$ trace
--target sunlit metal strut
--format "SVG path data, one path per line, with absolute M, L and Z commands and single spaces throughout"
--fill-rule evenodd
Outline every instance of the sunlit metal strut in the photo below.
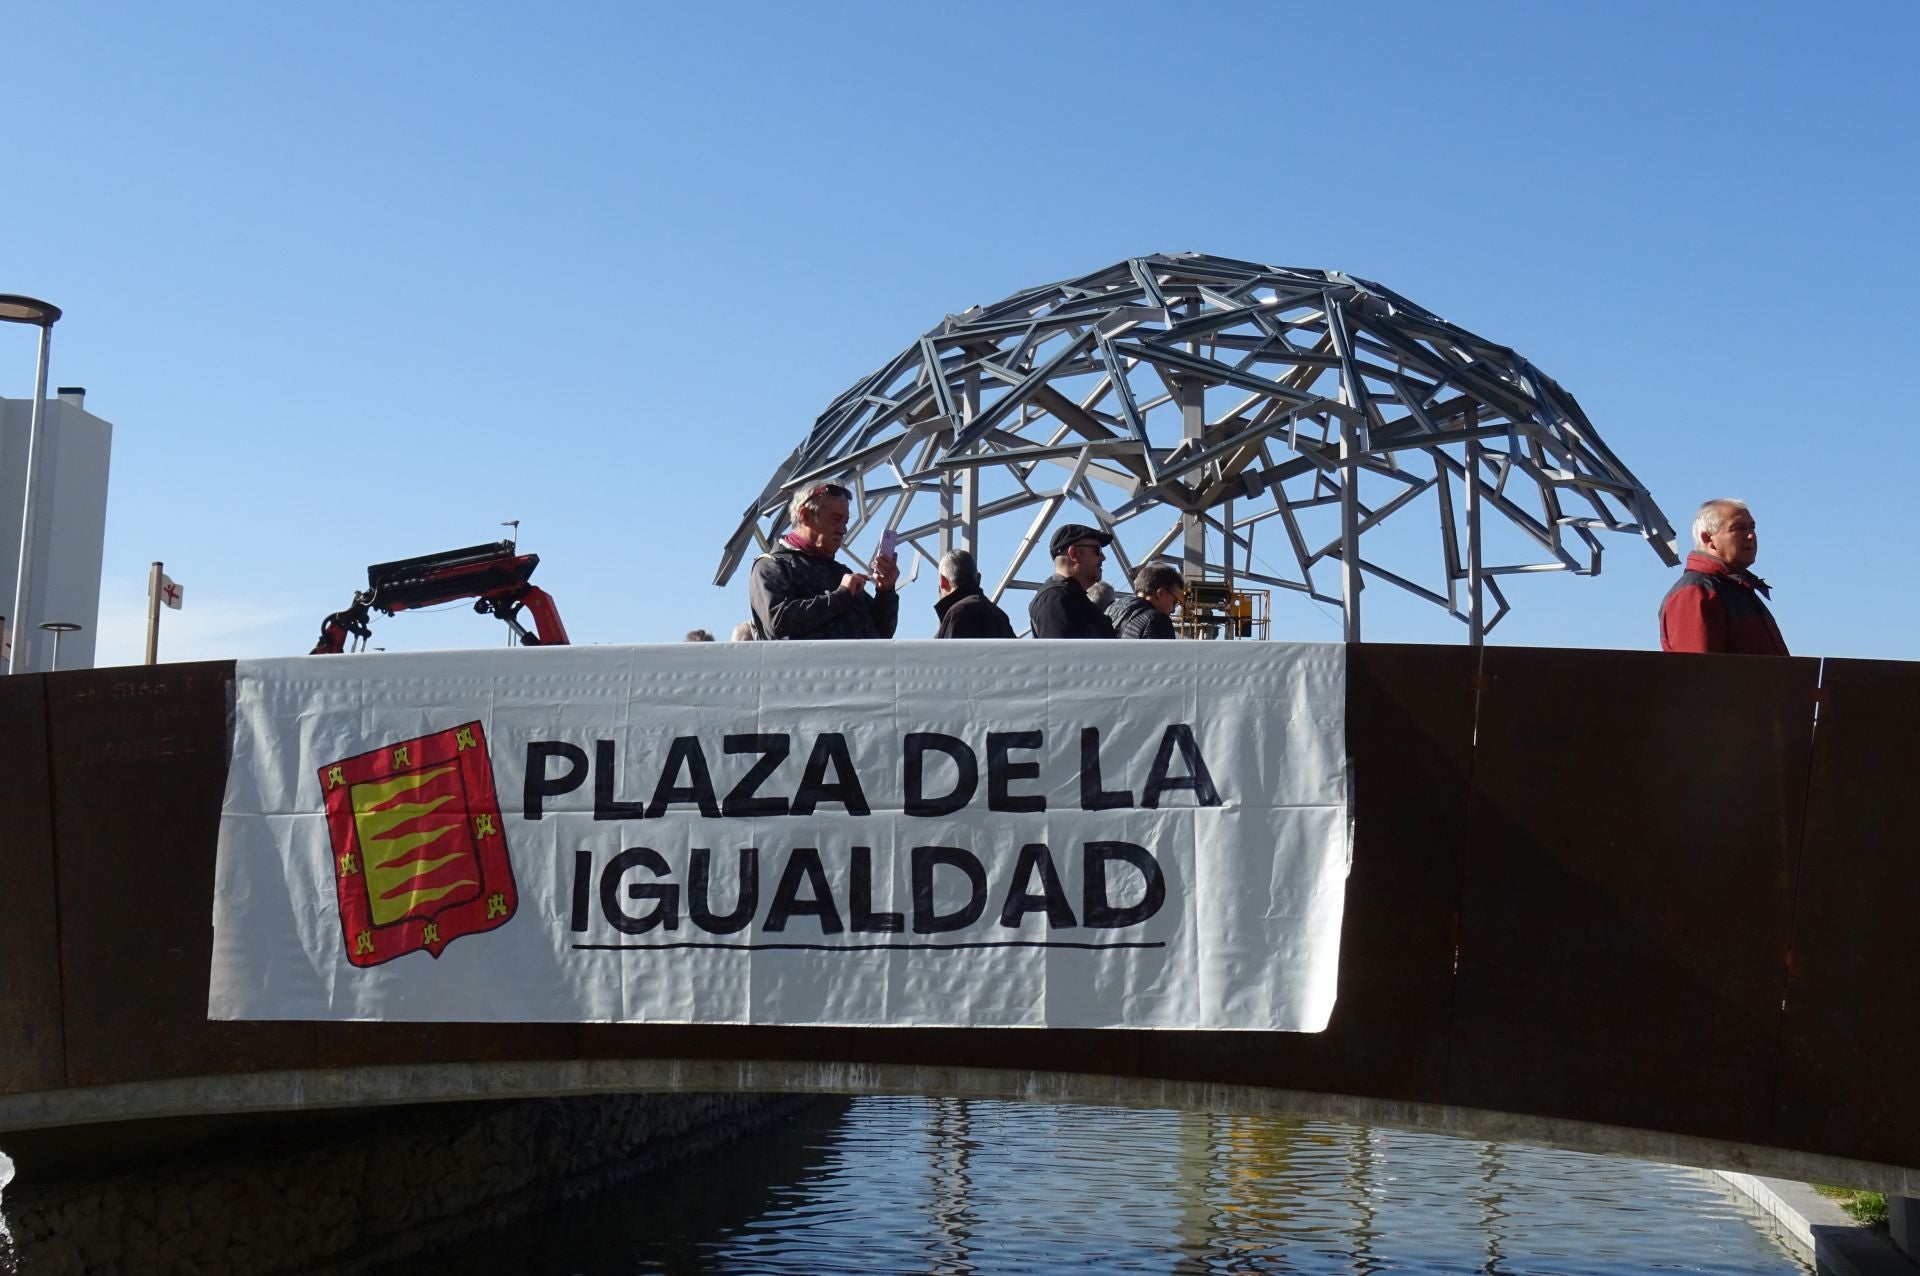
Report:
M 1052 569 L 1033 557 L 1055 523 L 1092 522 L 1115 532 L 1118 567 L 1177 553 L 1189 577 L 1266 585 L 1342 605 L 1347 639 L 1359 639 L 1362 579 L 1390 583 L 1449 611 L 1477 645 L 1510 609 L 1498 579 L 1518 572 L 1600 572 L 1602 531 L 1639 535 L 1671 566 L 1673 531 L 1646 489 L 1602 441 L 1574 398 L 1517 353 L 1467 332 L 1378 284 L 1338 272 L 1267 266 L 1195 253 L 1141 257 L 953 315 L 834 400 L 750 505 L 723 553 L 715 583 L 726 584 L 745 557 L 785 531 L 788 495 L 798 486 L 831 479 L 855 491 L 852 536 L 876 540 L 884 527 L 929 559 L 955 543 L 981 553 L 984 527 L 1003 519 L 1010 551 L 1000 571 L 983 562 L 994 596 L 1039 584 Z M 1322 585 L 1329 570 L 1340 574 L 1337 593 Z

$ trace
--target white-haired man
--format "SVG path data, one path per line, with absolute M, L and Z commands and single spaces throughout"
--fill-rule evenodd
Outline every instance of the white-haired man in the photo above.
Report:
M 819 484 L 795 491 L 788 510 L 792 529 L 751 567 L 749 587 L 754 623 L 761 639 L 865 639 L 893 637 L 897 624 L 899 601 L 896 589 L 898 566 L 894 555 L 879 556 L 865 573 L 842 565 L 834 557 L 844 542 L 850 515 L 851 491 L 837 484 Z
M 1786 656 L 1789 651 L 1764 600 L 1770 596 L 1770 586 L 1748 569 L 1757 557 L 1757 527 L 1748 506 L 1738 499 L 1718 498 L 1702 504 L 1692 523 L 1693 544 L 1682 575 L 1665 596 L 1659 612 L 1662 650 L 1673 652 L 1718 653 Z
M 943 555 L 939 564 L 940 599 L 934 605 L 939 620 L 936 639 L 979 638 L 1010 639 L 1016 637 L 1010 621 L 1002 609 L 984 595 L 976 562 L 969 550 L 954 548 Z

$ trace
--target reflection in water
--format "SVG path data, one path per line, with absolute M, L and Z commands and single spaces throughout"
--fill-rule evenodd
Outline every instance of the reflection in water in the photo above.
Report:
M 929 1160 L 930 1220 L 935 1231 L 933 1272 L 958 1274 L 974 1272 L 967 1243 L 977 1222 L 971 1210 L 970 1187 L 967 1176 L 968 1158 L 973 1146 L 970 1139 L 970 1104 L 959 1099 L 931 1099 L 927 1129 L 931 1144 Z
M 786 1125 L 766 1130 L 690 1164 L 634 1180 L 585 1204 L 553 1210 L 508 1231 L 433 1251 L 395 1269 L 632 1276 L 642 1273 L 1006 1272 L 1329 1273 L 1431 1272 L 1621 1276 L 1655 1269 L 1757 1276 L 1805 1272 L 1717 1190 L 1687 1171 L 1639 1162 L 1306 1121 L 940 1099 L 874 1098 L 822 1101 Z
M 1373 1171 L 1373 1145 L 1366 1127 L 1347 1127 L 1350 1135 L 1350 1152 L 1349 1165 L 1353 1168 L 1348 1187 L 1358 1208 L 1353 1233 L 1354 1243 L 1355 1271 L 1369 1274 L 1383 1269 L 1374 1261 L 1373 1249 L 1375 1222 L 1374 1195 L 1376 1188 Z
M 1500 1245 L 1503 1224 L 1507 1217 L 1496 1180 L 1502 1169 L 1499 1144 L 1484 1144 L 1479 1147 L 1478 1159 L 1482 1172 L 1480 1177 L 1481 1191 L 1476 1195 L 1481 1207 L 1480 1224 L 1486 1236 L 1486 1273 L 1502 1272 L 1501 1264 L 1502 1256 Z

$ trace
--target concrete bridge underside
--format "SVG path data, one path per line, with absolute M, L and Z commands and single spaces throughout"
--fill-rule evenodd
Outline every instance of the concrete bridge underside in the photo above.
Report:
M 1356 836 L 1334 1020 L 1325 1034 L 516 1024 L 216 1023 L 205 1020 L 214 842 L 225 770 L 230 664 L 101 670 L 0 680 L 0 875 L 9 896 L 0 938 L 0 1134 L 108 1122 L 480 1098 L 643 1091 L 901 1092 L 1315 1116 L 1656 1158 L 1920 1194 L 1920 1094 L 1903 1084 L 1920 1039 L 1902 996 L 1920 967 L 1910 919 L 1920 914 L 1920 823 L 1906 798 L 1920 749 L 1904 718 L 1920 697 L 1920 664 L 1681 657 L 1643 653 L 1359 645 L 1350 651 L 1349 744 L 1354 763 Z

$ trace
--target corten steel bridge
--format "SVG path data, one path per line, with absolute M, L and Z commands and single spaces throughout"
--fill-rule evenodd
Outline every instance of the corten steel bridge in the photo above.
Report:
M 442 1100 L 623 1091 L 899 1092 L 1300 1114 L 1609 1151 L 1920 1194 L 1920 1091 L 1904 1083 L 1920 1051 L 1920 1022 L 1888 993 L 1920 982 L 1920 875 L 1911 871 L 1920 818 L 1909 798 L 1920 755 L 1909 712 L 1920 699 L 1920 663 L 1358 644 L 1349 648 L 1348 722 L 1356 827 L 1333 1021 L 1325 1033 L 210 1022 L 206 1019 L 215 838 L 225 775 L 232 665 L 214 663 L 17 676 L 0 682 L 0 1145 L 21 1155 L 21 1139 L 81 1139 L 92 1123 Z
M 1177 546 L 1186 578 L 1293 591 L 1343 608 L 1345 640 L 1358 641 L 1363 576 L 1401 589 L 1449 611 L 1477 646 L 1509 609 L 1500 578 L 1535 571 L 1600 572 L 1603 530 L 1643 536 L 1671 566 L 1673 532 L 1645 488 L 1603 442 L 1573 397 L 1519 354 L 1458 327 L 1379 284 L 1335 271 L 1277 267 L 1187 252 L 1134 258 L 1079 278 L 1036 287 L 947 319 L 833 401 L 747 509 L 724 551 L 715 582 L 724 585 L 750 551 L 766 549 L 785 529 L 789 494 L 815 482 L 836 481 L 853 490 L 851 538 L 872 554 L 885 528 L 930 561 L 954 545 L 972 550 L 986 571 L 981 525 L 1000 519 L 1020 529 L 1003 569 L 986 576 L 991 596 L 1037 587 L 1053 570 L 1043 550 L 1049 525 L 1088 521 L 1116 533 L 1114 555 L 1122 573 Z M 1438 547 L 1414 523 L 1439 530 Z

